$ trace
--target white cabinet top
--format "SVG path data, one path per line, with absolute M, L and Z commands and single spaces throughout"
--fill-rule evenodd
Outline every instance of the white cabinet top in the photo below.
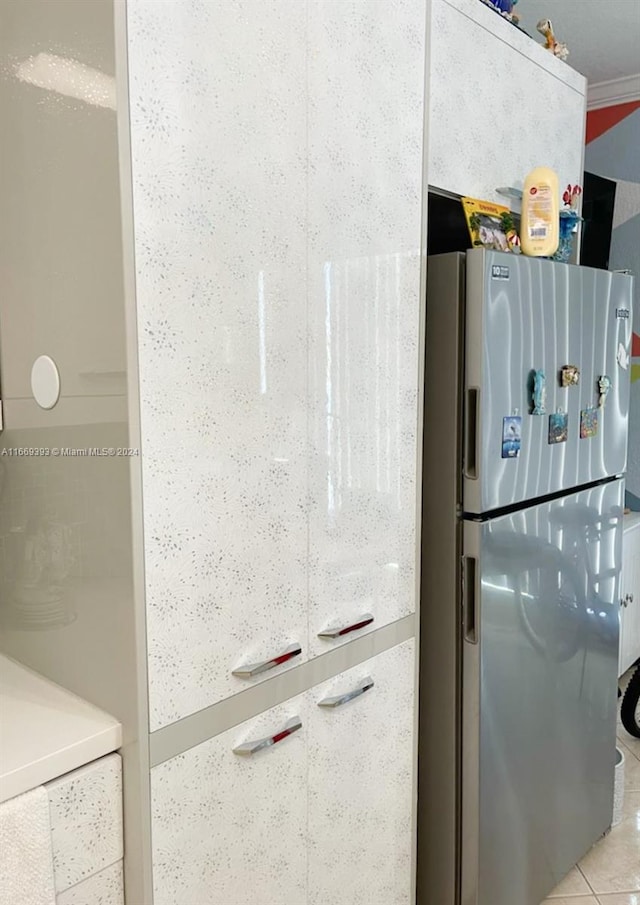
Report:
M 546 165 L 558 172 L 560 186 L 582 182 L 587 83 L 584 77 L 478 0 L 434 0 L 432 7 L 430 70 L 429 153 L 428 179 L 431 187 L 460 195 L 466 195 L 507 205 L 507 199 L 496 190 L 507 185 L 522 190 L 524 178 L 535 166 Z M 513 211 L 519 210 L 520 202 L 512 200 L 510 205 Z
M 116 719 L 11 659 L 0 654 L 0 802 L 4 801 L 49 781 L 119 748 L 122 741 L 121 726 Z
M 536 31 L 530 36 L 514 26 L 503 17 L 478 0 L 436 0 L 436 2 L 446 2 L 500 40 L 514 49 L 525 57 L 580 93 L 586 95 L 587 81 L 585 77 L 571 66 L 571 56 L 568 63 L 561 60 L 545 49 L 542 36 Z M 512 83 L 518 76 L 517 72 L 503 74 L 505 78 Z M 571 35 L 560 34 L 557 39 L 571 43 Z M 530 111 L 533 123 L 538 118 L 534 111 Z M 491 67 L 491 59 L 487 64 Z

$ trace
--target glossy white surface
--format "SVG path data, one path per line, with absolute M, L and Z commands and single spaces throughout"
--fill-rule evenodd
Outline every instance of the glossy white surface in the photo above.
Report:
M 0 712 L 2 716 L 2 733 L 0 737 L 0 801 L 4 801 L 68 772 L 118 748 L 121 743 L 121 726 L 114 718 L 5 656 L 0 655 Z
M 153 821 L 154 905 L 176 905 L 180 903 L 210 903 L 214 905 L 243 905 L 252 897 L 262 905 L 301 904 L 306 902 L 307 876 L 307 754 L 306 699 L 301 695 L 151 770 Z M 248 758 L 235 755 L 232 749 L 243 743 L 275 734 L 293 715 L 302 717 L 303 728 L 279 743 Z
M 152 769 L 153 831 L 155 905 L 208 902 L 212 905 L 244 905 L 251 890 L 261 905 L 410 905 L 413 795 L 414 643 L 411 639 L 260 715 Z M 239 757 L 232 752 L 238 745 L 273 735 L 293 716 L 301 717 L 302 728 L 281 742 L 250 757 Z M 317 706 L 321 699 L 353 690 L 366 675 L 374 679 L 374 688 L 337 709 L 326 710 Z
M 309 905 L 411 905 L 412 853 L 413 754 L 415 642 L 408 641 L 314 689 L 309 693 L 308 742 L 309 781 Z M 366 675 L 374 679 L 374 687 L 349 703 L 330 709 L 318 706 L 318 702 L 328 697 L 344 694 L 357 687 Z
M 247 681 L 230 675 L 237 666 L 271 658 L 296 641 L 307 655 L 306 570 L 306 385 L 305 140 L 305 4 L 284 0 L 213 3 L 134 1 L 128 4 L 131 123 L 136 249 L 151 728 L 156 729 L 274 674 L 274 670 Z
M 272 670 L 247 681 L 230 675 L 237 666 L 268 659 L 298 641 L 304 652 L 290 666 L 331 648 L 315 635 L 333 621 L 352 622 L 368 609 L 375 615 L 374 629 L 414 611 L 415 505 L 425 20 L 425 0 L 305 2 L 244 0 L 214 3 L 130 1 L 128 23 L 141 404 L 151 727 L 154 731 L 274 675 Z
M 0 650 L 116 717 L 122 726 L 129 823 L 128 882 L 132 902 L 149 901 L 140 879 L 146 840 L 144 796 L 148 786 L 143 768 L 147 746 L 146 681 L 142 594 L 133 591 L 133 560 L 141 561 L 131 535 L 141 520 L 136 494 L 139 457 L 58 456 L 52 450 L 99 448 L 128 449 L 139 445 L 127 406 L 135 412 L 134 367 L 128 385 L 123 278 L 123 229 L 120 188 L 126 181 L 126 168 L 119 162 L 119 140 L 126 140 L 126 67 L 115 59 L 115 14 L 123 12 L 120 0 L 0 2 L 0 107 L 2 114 L 0 253 L 0 362 L 5 421 L 0 446 L 52 451 L 49 456 L 0 455 Z M 34 360 L 45 352 L 56 362 L 61 378 L 61 396 L 53 409 L 41 410 L 31 395 L 30 371 Z M 86 757 L 73 758 L 61 773 L 112 749 L 99 743 Z M 56 768 L 32 779 L 37 783 L 59 774 Z M 115 111 L 116 72 L 120 97 Z
M 309 324 L 309 651 L 316 656 L 357 636 L 352 634 L 330 641 L 316 636 L 329 626 L 353 624 L 370 611 L 375 621 L 358 635 L 408 615 L 415 610 L 416 501 L 421 205 L 423 158 L 425 3 L 421 0 L 395 0 L 391 3 L 309 0 L 309 42 L 308 312 Z
M 75 397 L 109 396 L 124 391 L 124 381 L 92 379 L 90 372 L 125 372 L 121 234 L 117 140 L 113 95 L 115 73 L 112 0 L 71 3 L 61 0 L 30 0 L 26 3 L 3 3 L 0 56 L 3 121 L 3 163 L 0 178 L 4 212 L 0 226 L 0 265 L 6 275 L 0 307 L 2 315 L 2 377 L 4 398 L 30 398 L 30 368 L 37 357 L 45 352 L 59 365 L 63 378 L 62 393 Z M 39 424 L 47 427 L 51 422 L 41 416 Z
M 429 139 L 429 184 L 459 194 L 508 204 L 495 190 L 502 186 L 514 186 L 521 189 L 526 175 L 536 166 L 544 164 L 558 172 L 560 186 L 581 182 L 586 102 L 586 79 L 554 57 L 477 0 L 433 0 L 432 15 L 430 75 L 431 79 Z
M 93 875 L 123 858 L 122 773 L 121 757 L 117 754 L 111 754 L 78 769 L 46 785 L 49 802 L 55 883 L 58 894 Z
M 150 758 L 152 766 L 158 765 L 243 722 L 253 719 L 265 711 L 307 691 L 340 673 L 380 654 L 387 650 L 415 637 L 416 621 L 412 614 L 399 621 L 360 636 L 355 633 L 349 644 L 342 644 L 271 681 L 256 686 L 247 693 L 233 696 L 179 721 L 168 725 L 150 736 Z

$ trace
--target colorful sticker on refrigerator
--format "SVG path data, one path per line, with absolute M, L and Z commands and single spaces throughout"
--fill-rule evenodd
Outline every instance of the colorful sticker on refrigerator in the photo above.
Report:
M 549 433 L 548 440 L 549 444 L 556 444 L 566 442 L 568 438 L 568 413 L 564 412 L 556 412 L 549 415 Z
M 592 407 L 590 407 L 581 411 L 580 422 L 580 438 L 583 439 L 591 438 L 597 435 L 598 429 L 598 410 Z
M 502 458 L 506 458 L 510 459 L 519 457 L 521 447 L 522 425 L 522 417 L 513 415 L 503 417 L 502 452 Z
M 561 386 L 566 388 L 567 387 L 575 386 L 579 384 L 580 376 L 580 371 L 578 367 L 574 365 L 565 365 L 561 370 Z
M 546 413 L 546 378 L 543 370 L 534 370 L 532 373 L 532 402 L 533 406 L 532 415 L 542 415 Z
M 629 356 L 625 347 L 623 343 L 619 343 L 617 354 L 617 363 L 623 370 L 627 370 L 629 366 Z
M 599 408 L 604 409 L 607 396 L 612 386 L 612 381 L 608 375 L 601 375 L 598 380 L 599 399 L 598 404 Z

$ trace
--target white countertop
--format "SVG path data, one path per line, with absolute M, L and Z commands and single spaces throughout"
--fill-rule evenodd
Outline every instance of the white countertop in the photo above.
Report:
M 623 532 L 625 532 L 638 529 L 640 526 L 640 512 L 631 511 L 633 512 L 626 513 L 623 518 Z
M 0 803 L 49 781 L 119 748 L 122 742 L 121 725 L 116 719 L 13 660 L 0 654 Z

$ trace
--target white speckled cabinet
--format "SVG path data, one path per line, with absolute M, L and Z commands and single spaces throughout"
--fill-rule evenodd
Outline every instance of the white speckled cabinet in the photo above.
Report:
M 411 889 L 415 645 L 411 639 L 187 751 L 152 769 L 154 905 L 245 905 L 248 899 L 262 905 L 410 905 Z M 251 754 L 238 754 L 237 750 L 277 736 L 293 723 L 301 728 Z
M 328 629 L 358 625 L 367 614 L 374 620 L 356 634 L 393 622 L 415 611 L 416 502 L 421 263 L 421 210 L 423 167 L 425 4 L 422 0 L 395 0 L 385 3 L 357 0 L 309 0 L 309 101 L 308 258 L 309 326 L 309 651 L 315 656 L 354 637 L 351 633 L 332 639 L 317 636 Z
M 351 639 L 318 637 L 323 631 L 360 624 L 365 613 L 374 617 L 360 634 L 397 621 L 415 611 L 415 565 L 426 0 L 267 0 L 226 0 L 220 2 L 128 0 L 128 32 L 147 608 L 151 728 L 159 729 Z M 302 653 L 275 669 L 242 678 L 232 671 L 280 655 L 296 642 Z
M 586 79 L 569 65 L 543 49 L 537 34 L 531 39 L 477 0 L 432 0 L 430 69 L 429 184 L 452 193 L 508 203 L 495 189 L 504 186 L 522 187 L 524 178 L 535 166 L 546 165 L 558 171 L 560 186 L 582 182 L 586 104 Z
M 276 657 L 297 641 L 303 653 L 288 664 L 295 665 L 307 657 L 307 461 L 306 92 L 306 4 L 281 0 L 162 0 L 130 0 L 127 8 L 140 388 L 151 729 L 157 729 L 269 677 L 237 678 L 232 670 Z
M 283 905 L 290 902 L 300 905 L 306 901 L 307 883 L 306 829 L 307 825 L 307 704 L 304 694 L 223 733 L 154 768 L 151 773 L 154 886 L 154 905 L 244 905 L 248 900 L 260 905 Z M 301 728 L 282 740 L 249 756 L 233 753 L 238 746 L 276 736 L 293 717 L 300 717 Z
M 57 905 L 124 905 L 123 868 L 123 831 L 121 757 L 116 753 L 101 758 L 47 783 L 45 787 L 49 801 L 54 875 Z
M 421 288 L 424 282 L 423 190 L 427 0 L 126 0 L 127 112 L 120 112 L 130 147 L 132 197 L 128 198 L 129 233 L 133 247 L 136 393 L 139 399 L 145 604 L 150 730 L 153 905 L 365 905 L 408 905 L 412 880 L 413 731 L 420 398 Z M 380 675 L 373 690 L 329 715 L 317 698 L 375 668 Z M 303 728 L 277 744 L 246 759 L 232 752 L 240 742 L 278 732 L 290 716 L 301 716 Z M 301 651 L 271 668 L 238 675 L 285 652 L 295 644 Z M 346 882 L 355 857 L 362 868 L 359 888 Z M 354 796 L 341 808 L 334 794 L 338 788 Z
M 311 690 L 308 715 L 309 808 L 309 905 L 410 905 L 411 894 L 413 831 L 412 823 L 415 644 L 409 640 Z

